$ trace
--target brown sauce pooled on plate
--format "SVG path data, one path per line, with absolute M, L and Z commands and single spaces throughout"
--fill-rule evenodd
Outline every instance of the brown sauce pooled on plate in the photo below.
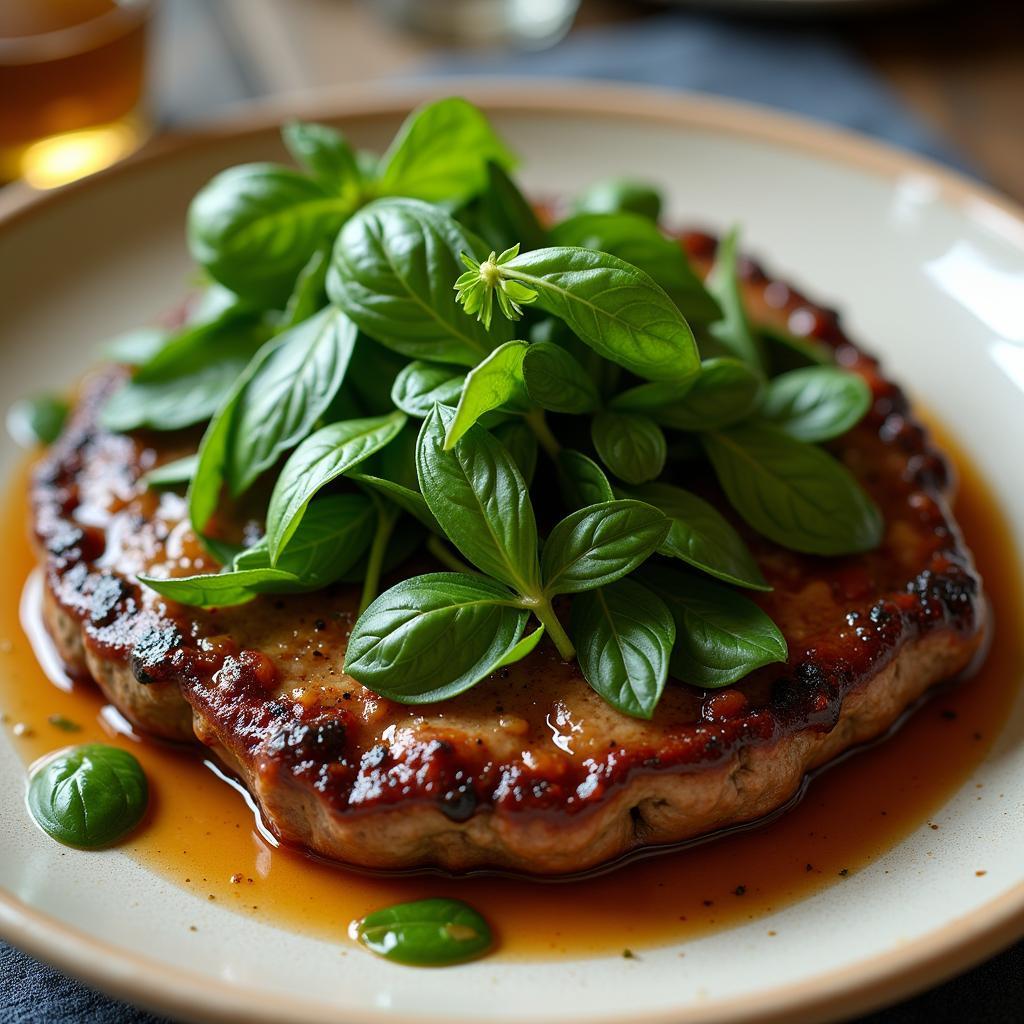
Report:
M 151 870 L 205 899 L 268 923 L 335 941 L 344 941 L 348 922 L 384 905 L 431 896 L 454 896 L 470 902 L 491 922 L 504 954 L 530 956 L 611 954 L 692 938 L 716 929 L 753 920 L 848 877 L 926 821 L 935 827 L 935 856 L 942 856 L 941 806 L 969 780 L 1005 721 L 1024 666 L 1024 638 L 1008 624 L 1024 620 L 1020 583 L 1008 569 L 1016 564 L 1008 526 L 979 475 L 947 444 L 962 477 L 955 511 L 983 578 L 994 609 L 995 635 L 985 663 L 969 681 L 939 692 L 904 723 L 897 737 L 851 756 L 813 780 L 801 802 L 771 822 L 681 850 L 636 860 L 598 877 L 548 882 L 496 877 L 453 878 L 435 875 L 377 877 L 347 870 L 268 843 L 260 833 L 244 797 L 195 752 L 136 737 L 90 683 L 66 681 L 57 665 L 41 666 L 26 631 L 45 660 L 47 646 L 40 619 L 38 575 L 22 590 L 35 565 L 25 536 L 25 476 L 14 480 L 0 514 L 8 555 L 0 590 L 0 711 L 2 724 L 28 764 L 62 745 L 111 740 L 130 748 L 144 765 L 153 794 L 147 820 L 122 846 Z M 187 915 L 166 927 L 190 928 Z M 979 787 L 977 799 L 991 798 Z

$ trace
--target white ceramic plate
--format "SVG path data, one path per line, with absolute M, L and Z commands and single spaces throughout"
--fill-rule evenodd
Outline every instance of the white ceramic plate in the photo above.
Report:
M 414 972 L 365 956 L 338 957 L 338 945 L 290 934 L 219 909 L 158 878 L 122 853 L 82 854 L 52 844 L 31 825 L 21 803 L 22 764 L 5 729 L 0 743 L 0 929 L 10 940 L 114 993 L 179 1014 L 214 1019 L 356 1022 L 633 1022 L 804 1020 L 844 1016 L 919 988 L 981 958 L 1024 931 L 1024 702 L 1020 701 L 976 779 L 1004 796 L 997 804 L 961 791 L 942 812 L 943 856 L 928 857 L 935 835 L 924 827 L 851 879 L 766 919 L 687 943 L 685 962 L 672 947 L 645 953 L 642 965 L 619 957 L 566 963 L 486 960 L 447 971 Z M 665 188 L 673 218 L 720 228 L 740 221 L 748 248 L 816 296 L 843 309 L 851 333 L 883 355 L 892 373 L 942 414 L 1014 515 L 1017 544 L 1024 551 L 1024 298 L 1024 216 L 1007 203 L 937 168 L 863 140 L 751 108 L 616 87 L 551 83 L 512 87 L 461 83 L 456 88 L 485 106 L 524 161 L 524 182 L 541 195 L 575 191 L 587 180 L 618 173 L 650 178 Z M 182 221 L 189 197 L 214 171 L 231 163 L 280 155 L 272 116 L 257 125 L 190 138 L 0 219 L 0 329 L 3 333 L 0 407 L 28 391 L 68 384 L 92 361 L 96 341 L 150 318 L 174 301 L 188 273 Z M 337 121 L 360 144 L 380 146 L 422 92 L 349 96 L 309 105 L 304 113 Z M 169 925 L 186 918 L 201 925 L 197 935 Z M 8 473 L 15 455 L 6 447 L 0 468 Z M 974 877 L 980 856 L 989 873 Z

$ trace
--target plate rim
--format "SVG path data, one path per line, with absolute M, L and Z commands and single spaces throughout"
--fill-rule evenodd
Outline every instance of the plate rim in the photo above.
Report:
M 777 145 L 890 180 L 910 174 L 929 181 L 942 198 L 978 218 L 1024 253 L 1024 206 L 960 173 L 861 134 L 753 104 L 655 88 L 578 79 L 452 78 L 320 90 L 242 106 L 212 124 L 159 138 L 127 160 L 55 191 L 41 192 L 16 186 L 0 199 L 0 232 L 54 209 L 71 198 L 181 154 L 271 132 L 287 117 L 356 121 L 400 116 L 425 100 L 455 93 L 467 94 L 484 109 L 537 116 L 626 116 Z M 809 979 L 742 997 L 648 1013 L 634 1019 L 636 1024 L 726 1024 L 819 1021 L 868 1011 L 920 991 L 978 963 L 1024 935 L 1024 884 L 1023 880 L 999 896 L 894 953 L 877 955 Z M 388 1011 L 344 1012 L 319 1002 L 297 1003 L 294 996 L 253 995 L 240 988 L 114 946 L 39 911 L 0 887 L 0 935 L 15 946 L 115 996 L 160 1011 L 224 1022 L 292 1020 L 354 1024 L 396 1024 L 404 1018 Z M 450 1017 L 404 1017 L 415 1024 L 451 1024 Z M 593 1024 L 614 1024 L 621 1016 L 591 1018 Z

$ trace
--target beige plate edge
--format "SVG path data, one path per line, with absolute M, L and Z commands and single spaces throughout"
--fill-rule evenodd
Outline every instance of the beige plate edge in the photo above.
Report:
M 160 139 L 129 160 L 57 191 L 40 193 L 15 185 L 0 194 L 0 230 L 60 204 L 64 197 L 89 189 L 97 181 L 129 178 L 134 172 L 184 149 L 202 149 L 230 136 L 258 135 L 292 115 L 313 119 L 369 120 L 403 113 L 422 100 L 454 93 L 465 95 L 487 109 L 521 112 L 535 116 L 617 114 L 781 145 L 885 178 L 917 176 L 937 186 L 942 197 L 984 219 L 987 225 L 1024 249 L 1024 207 L 955 172 L 866 137 L 752 105 L 640 87 L 581 81 L 452 78 L 302 95 L 248 109 L 216 126 Z M 739 999 L 645 1015 L 631 1024 L 799 1024 L 847 1017 L 896 1001 L 970 967 L 1024 935 L 1024 881 L 1009 892 L 896 953 L 873 958 L 806 982 Z M 258 995 L 124 951 L 38 912 L 7 892 L 0 891 L 0 934 L 15 945 L 112 994 L 150 1008 L 188 1018 L 229 1022 L 298 1020 L 336 1024 L 389 1024 L 399 1019 L 386 1013 L 340 1019 L 336 1010 L 317 1003 Z M 415 1024 L 451 1024 L 448 1018 L 416 1017 Z M 591 1024 L 616 1024 L 618 1015 Z

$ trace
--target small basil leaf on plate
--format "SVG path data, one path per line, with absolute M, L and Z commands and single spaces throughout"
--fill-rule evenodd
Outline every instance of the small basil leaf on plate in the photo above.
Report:
M 723 312 L 723 318 L 710 326 L 711 335 L 736 357 L 763 372 L 765 368 L 764 354 L 759 336 L 752 326 L 745 308 L 738 268 L 738 231 L 734 229 L 719 241 L 714 264 L 706 282 L 708 289 L 718 302 Z
M 293 121 L 284 125 L 281 133 L 284 144 L 295 161 L 316 181 L 329 192 L 347 195 L 358 192 L 361 178 L 354 151 L 340 132 L 326 125 L 310 122 Z
M 141 765 L 131 753 L 116 747 L 96 743 L 69 748 L 44 761 L 30 776 L 27 803 L 34 820 L 52 838 L 66 845 L 90 849 L 112 845 L 136 827 L 144 816 L 148 803 L 148 783 Z
M 303 441 L 287 460 L 278 477 L 271 496 L 267 517 L 267 538 L 272 565 L 276 565 L 289 541 L 301 522 L 306 509 L 313 496 L 326 485 L 351 470 L 392 441 L 400 432 L 406 421 L 405 415 L 397 411 L 388 415 L 340 422 L 322 428 Z
M 199 462 L 199 455 L 195 453 L 170 462 L 163 463 L 145 474 L 143 480 L 147 487 L 156 489 L 186 486 L 191 482 L 197 470 Z
M 433 203 L 454 203 L 471 197 L 483 189 L 487 179 L 487 166 L 490 161 L 502 167 L 511 167 L 514 157 L 497 135 L 482 112 L 462 98 L 450 97 L 423 106 L 409 115 L 382 159 L 376 185 L 379 194 L 405 196 Z
M 458 404 L 466 375 L 448 366 L 416 360 L 406 365 L 396 376 L 391 393 L 391 399 L 395 406 L 410 416 L 423 419 L 431 412 L 435 403 L 454 406 Z
M 243 494 L 262 473 L 274 465 L 282 455 L 306 437 L 330 405 L 345 377 L 356 339 L 356 326 L 337 309 L 329 307 L 278 336 L 271 350 L 261 354 L 259 365 L 251 375 L 233 407 L 232 424 L 234 443 L 229 445 L 225 467 L 226 480 L 233 495 Z
M 269 308 L 285 301 L 299 272 L 321 244 L 336 234 L 353 209 L 353 199 L 328 192 L 323 186 L 295 170 L 270 164 L 249 164 L 232 167 L 216 175 L 193 199 L 188 215 L 188 241 L 192 256 L 216 280 L 238 294 Z
M 669 669 L 669 661 L 676 635 L 675 621 L 662 600 L 649 590 L 632 579 L 623 579 L 604 588 L 580 594 L 572 600 L 572 628 L 580 668 L 589 685 L 616 709 L 632 717 L 650 720 L 662 695 Z
M 345 226 L 337 238 L 326 288 L 332 301 L 367 334 L 381 344 L 411 358 L 473 366 L 498 345 L 512 338 L 512 325 L 499 317 L 489 331 L 480 323 L 465 316 L 459 308 L 452 285 L 463 269 L 459 254 L 475 252 L 479 245 L 455 220 L 436 207 L 415 200 L 383 198 L 363 207 Z
M 649 416 L 605 410 L 599 413 L 592 420 L 591 438 L 604 465 L 616 476 L 627 483 L 638 484 L 657 478 L 663 470 L 667 455 L 666 441 L 661 429 Z
M 756 422 L 702 435 L 702 442 L 728 500 L 752 528 L 782 546 L 808 554 L 829 555 L 851 554 L 871 550 L 880 544 L 885 526 L 878 508 L 847 469 L 823 450 L 792 438 L 771 424 Z
M 612 255 L 579 247 L 554 247 L 519 253 L 498 267 L 503 284 L 516 284 L 537 293 L 530 301 L 565 322 L 574 334 L 605 358 L 647 379 L 683 382 L 696 375 L 700 365 L 693 333 L 672 300 L 647 274 Z
M 442 533 L 439 525 L 419 492 L 389 479 L 357 472 L 349 473 L 349 478 L 363 488 L 374 492 L 387 499 L 418 520 L 433 533 Z
M 39 444 L 51 444 L 59 437 L 69 412 L 68 402 L 57 396 L 43 394 L 19 400 L 12 404 L 7 415 L 7 424 L 8 432 L 14 441 L 22 447 L 29 448 Z
M 541 565 L 545 591 L 549 596 L 592 590 L 609 584 L 633 571 L 660 547 L 668 534 L 669 523 L 664 514 L 645 502 L 628 499 L 615 499 L 586 507 L 572 513 L 554 526 L 544 544 Z
M 389 960 L 413 966 L 442 966 L 476 958 L 488 950 L 492 944 L 491 931 L 482 916 L 467 904 L 459 900 L 432 898 L 397 905 L 373 912 L 351 925 L 352 937 L 373 952 Z
M 616 411 L 645 413 L 662 426 L 673 430 L 694 431 L 717 430 L 747 418 L 756 410 L 764 384 L 763 376 L 749 365 L 732 358 L 714 358 L 703 361 L 699 375 L 692 385 L 681 390 L 673 390 L 673 385 L 658 383 L 641 384 L 614 397 L 608 405 Z
M 696 495 L 677 487 L 660 483 L 649 483 L 630 491 L 631 495 L 657 508 L 669 518 L 671 524 L 668 534 L 658 550 L 660 554 L 680 559 L 694 567 L 720 579 L 743 587 L 760 590 L 771 590 L 745 543 L 728 521 L 709 503 Z
M 528 615 L 508 589 L 491 579 L 456 573 L 436 573 L 404 580 L 374 600 L 355 623 L 346 651 L 345 672 L 374 692 L 399 703 L 416 704 L 446 699 L 475 685 L 515 648 L 521 638 Z
M 480 425 L 473 425 L 451 450 L 444 449 L 444 437 L 455 413 L 437 405 L 420 429 L 416 452 L 416 463 L 421 493 L 445 533 L 466 559 L 486 574 L 515 588 L 521 593 L 531 593 L 539 588 L 538 538 L 535 518 L 528 487 L 509 452 Z
M 601 401 L 595 382 L 574 356 L 561 346 L 551 342 L 539 341 L 530 345 L 523 358 L 522 373 L 530 399 L 544 409 L 556 412 L 581 414 L 595 411 L 600 407 Z
M 754 602 L 724 585 L 687 573 L 678 572 L 662 567 L 646 566 L 640 575 L 644 582 L 660 596 L 674 617 L 677 629 L 671 664 L 672 676 L 692 685 L 711 688 L 727 686 L 766 664 L 786 661 L 788 654 L 786 640 L 776 625 Z
M 648 184 L 626 178 L 611 178 L 598 181 L 589 186 L 573 203 L 573 209 L 578 212 L 602 214 L 617 213 L 627 213 L 641 217 L 651 222 L 657 222 L 661 214 L 662 202 L 660 193 Z
M 319 589 L 341 578 L 360 561 L 369 546 L 375 530 L 377 515 L 373 501 L 364 494 L 332 494 L 311 501 L 301 522 L 278 561 L 276 568 L 295 575 L 298 580 L 296 587 L 287 582 L 282 591 Z M 265 569 L 271 566 L 266 538 L 235 557 L 232 566 L 234 570 Z
M 665 237 L 653 221 L 636 213 L 621 212 L 617 213 L 580 213 L 552 228 L 552 244 L 563 246 L 578 246 L 607 252 L 644 271 L 670 296 L 689 321 L 706 324 L 719 320 L 722 314 L 720 308 L 692 267 L 679 240 Z
M 805 442 L 822 442 L 839 436 L 853 427 L 866 414 L 872 403 L 871 389 L 862 377 L 835 367 L 818 366 L 792 370 L 773 379 L 767 387 L 760 414 L 792 437 Z
M 465 379 L 455 413 L 448 426 L 444 444 L 446 450 L 451 449 L 470 427 L 487 413 L 507 406 L 515 410 L 525 411 L 530 406 L 523 379 L 523 360 L 529 346 L 525 341 L 510 341 L 497 348 L 469 372 Z
M 532 207 L 508 174 L 499 164 L 489 160 L 487 167 L 487 182 L 476 203 L 475 213 L 478 229 L 485 242 L 497 251 L 502 251 L 519 242 L 524 249 L 540 248 L 548 244 L 547 234 L 539 222 Z
M 260 594 L 301 588 L 301 580 L 296 574 L 275 568 L 264 567 L 224 571 L 220 573 L 195 575 L 186 577 L 161 578 L 144 575 L 138 577 L 140 581 L 163 596 L 183 605 L 203 607 L 227 607 L 247 603 Z
M 538 454 L 538 438 L 522 418 L 512 418 L 493 427 L 490 432 L 506 449 L 523 477 L 524 481 L 528 487 L 532 485 L 537 464 Z

